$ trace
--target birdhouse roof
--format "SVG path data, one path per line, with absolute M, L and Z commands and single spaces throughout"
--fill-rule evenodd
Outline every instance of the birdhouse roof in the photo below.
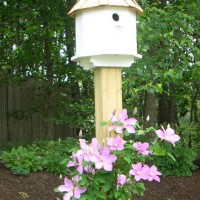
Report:
M 77 2 L 74 6 L 69 12 L 68 14 L 73 17 L 76 13 L 78 11 L 83 9 L 87 9 L 95 7 L 106 6 L 112 6 L 125 7 L 129 7 L 136 11 L 137 15 L 138 15 L 142 14 L 143 10 L 142 9 L 139 5 L 135 0 L 77 0 Z

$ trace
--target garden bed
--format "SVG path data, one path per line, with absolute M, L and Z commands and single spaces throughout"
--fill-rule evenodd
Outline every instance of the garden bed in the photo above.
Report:
M 58 176 L 52 174 L 47 172 L 41 172 L 31 173 L 30 175 L 26 176 L 13 175 L 11 171 L 7 169 L 0 163 L 0 200 L 7 200 L 11 199 L 16 200 L 30 199 L 31 200 L 62 200 L 62 196 L 54 192 L 54 188 L 61 184 L 64 180 L 59 180 Z M 194 172 L 192 177 L 167 177 L 161 178 L 161 183 L 155 182 L 146 182 L 146 189 L 145 196 L 141 198 L 141 197 L 134 198 L 134 200 L 199 200 L 200 194 L 200 169 Z

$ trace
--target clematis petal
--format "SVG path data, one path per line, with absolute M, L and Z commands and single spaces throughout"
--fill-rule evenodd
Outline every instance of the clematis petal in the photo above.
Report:
M 174 130 L 172 128 L 168 128 L 167 127 L 166 132 L 168 135 L 173 135 L 174 134 Z
M 144 149 L 147 149 L 149 147 L 149 143 L 145 142 L 142 144 L 142 145 Z
M 72 196 L 73 198 L 73 191 L 70 192 L 65 194 L 64 193 L 63 200 L 70 200 L 71 198 Z
M 141 180 L 141 176 L 135 175 L 135 177 L 134 177 L 136 181 L 140 181 Z
M 69 161 L 67 165 L 67 167 L 71 167 L 75 166 L 75 163 L 73 161 Z
M 129 173 L 131 175 L 135 175 L 135 171 L 134 170 L 130 170 Z
M 180 140 L 180 136 L 175 134 L 171 136 L 170 135 L 170 139 L 174 141 L 175 142 L 179 141 Z
M 103 163 L 101 162 L 96 162 L 95 165 L 96 170 L 97 169 L 101 169 L 103 167 Z
M 119 117 L 120 115 L 120 121 L 123 122 L 128 118 L 127 111 L 126 109 L 123 109 L 120 113 Z
M 154 176 L 153 179 L 159 182 L 160 182 L 160 177 L 158 176 Z
M 137 142 L 133 144 L 133 148 L 134 147 L 138 150 L 139 150 L 142 143 L 141 142 Z
M 157 167 L 153 165 L 153 166 L 150 167 L 150 171 L 154 172 L 157 171 Z
M 91 146 L 96 147 L 98 146 L 98 142 L 97 138 L 93 138 L 92 141 Z
M 110 125 L 108 128 L 109 131 L 113 131 L 116 127 L 115 125 Z
M 123 132 L 122 129 L 123 131 L 123 126 L 117 126 L 116 128 L 116 132 L 120 134 L 124 133 Z
M 82 174 L 83 172 L 83 167 L 84 166 L 80 165 L 75 169 L 80 173 L 78 174 Z
M 79 149 L 76 154 L 78 156 L 82 156 L 85 152 L 87 150 Z
M 108 146 L 112 146 L 114 141 L 114 138 L 111 137 L 107 139 L 107 144 Z
M 128 125 L 135 125 L 137 122 L 137 120 L 133 118 L 128 118 L 130 119 L 125 120 L 124 124 L 125 126 Z
M 86 191 L 87 187 L 78 187 L 74 188 L 74 198 L 79 199 L 82 193 L 84 193 Z
M 71 189 L 73 186 L 72 181 L 69 179 L 65 177 L 64 179 L 64 183 L 67 188 Z
M 86 149 L 88 145 L 86 144 L 86 140 L 84 139 L 79 139 L 81 149 Z
M 113 163 L 117 160 L 117 156 L 111 154 L 107 156 L 104 156 L 104 158 L 105 162 L 112 163 Z
M 147 150 L 143 151 L 140 153 L 143 155 L 149 155 L 151 152 Z
M 68 192 L 72 189 L 70 189 L 64 185 L 60 185 L 58 188 L 59 191 L 62 192 Z
M 120 121 L 116 115 L 112 115 L 111 118 L 111 122 L 115 122 Z
M 114 166 L 110 163 L 104 163 L 103 166 L 104 170 L 107 171 L 112 171 L 113 167 Z
M 108 148 L 103 148 L 101 152 L 101 155 L 109 155 L 110 153 L 110 149 Z
M 164 133 L 162 130 L 156 130 L 156 133 L 157 137 L 162 138 L 160 139 L 164 139 L 165 138 Z
M 132 125 L 128 125 L 125 127 L 128 132 L 131 133 L 135 133 L 135 129 Z

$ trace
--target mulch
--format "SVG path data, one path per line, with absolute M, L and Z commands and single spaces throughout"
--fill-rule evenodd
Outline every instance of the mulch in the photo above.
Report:
M 62 200 L 62 196 L 52 190 L 64 182 L 57 176 L 47 172 L 40 172 L 32 173 L 28 176 L 24 176 L 14 175 L 11 171 L 7 169 L 1 164 L 0 167 L 0 200 L 46 200 Z M 192 177 L 162 177 L 160 183 L 156 182 L 146 182 L 146 189 L 144 197 L 135 197 L 134 200 L 200 200 L 200 169 L 194 172 Z

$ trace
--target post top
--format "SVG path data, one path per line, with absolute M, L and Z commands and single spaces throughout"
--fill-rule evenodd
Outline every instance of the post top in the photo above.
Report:
M 143 13 L 143 10 L 136 1 L 137 0 L 77 0 L 77 2 L 69 12 L 68 14 L 72 17 L 74 17 L 75 16 L 77 11 L 90 8 L 104 6 L 112 6 L 123 7 L 127 7 L 131 8 L 139 15 Z

